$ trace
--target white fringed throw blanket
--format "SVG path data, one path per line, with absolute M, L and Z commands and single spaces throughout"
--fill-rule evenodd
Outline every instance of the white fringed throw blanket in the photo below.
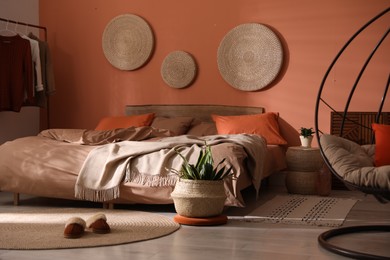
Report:
M 266 142 L 264 138 L 256 135 L 241 134 L 239 135 L 219 135 L 199 137 L 185 135 L 185 136 L 166 137 L 156 141 L 145 141 L 141 142 L 133 141 L 126 141 L 99 146 L 90 152 L 81 169 L 75 187 L 75 196 L 80 199 L 94 201 L 108 201 L 119 197 L 119 187 L 126 177 L 126 181 L 133 181 L 147 185 L 154 186 L 163 185 L 169 183 L 174 184 L 177 178 L 175 174 L 170 171 L 170 169 L 180 169 L 183 162 L 173 149 L 180 148 L 181 153 L 186 156 L 190 162 L 197 159 L 200 149 L 206 143 L 211 146 L 226 142 L 235 143 L 243 146 L 248 156 L 248 166 L 251 173 L 254 186 L 258 191 L 263 173 L 263 166 L 262 162 L 266 155 Z

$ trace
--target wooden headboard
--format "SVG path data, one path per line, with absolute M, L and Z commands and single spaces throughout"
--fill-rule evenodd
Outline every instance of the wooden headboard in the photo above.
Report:
M 133 115 L 151 113 L 155 113 L 155 116 L 173 117 L 182 116 L 187 116 L 197 118 L 203 121 L 208 122 L 212 121 L 210 114 L 227 115 L 234 115 L 253 114 L 257 114 L 264 113 L 264 108 L 260 107 L 233 106 L 221 105 L 213 105 L 191 104 L 184 104 L 182 105 L 130 105 L 126 106 L 125 111 L 125 115 Z
M 371 124 L 375 122 L 377 114 L 376 112 L 347 112 L 347 118 L 348 118 L 345 122 L 343 132 L 343 137 L 350 140 L 355 142 L 361 145 L 366 144 L 371 144 L 373 139 L 373 134 Z M 342 122 L 342 118 L 343 112 L 331 112 L 331 134 L 339 136 Z M 390 112 L 382 112 L 379 118 L 379 124 L 390 124 Z

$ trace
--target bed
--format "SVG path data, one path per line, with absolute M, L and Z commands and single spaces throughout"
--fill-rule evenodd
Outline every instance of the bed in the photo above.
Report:
M 134 105 L 125 107 L 125 117 L 107 117 L 102 119 L 95 129 L 50 129 L 42 131 L 39 135 L 26 137 L 7 142 L 0 146 L 0 190 L 21 194 L 76 200 L 86 200 L 102 202 L 106 205 L 120 204 L 170 204 L 174 202 L 170 196 L 177 178 L 170 169 L 180 167 L 182 162 L 179 156 L 171 151 L 178 146 L 190 160 L 195 160 L 201 146 L 206 142 L 211 146 L 215 162 L 219 162 L 222 158 L 227 158 L 225 163 L 233 167 L 235 178 L 224 181 L 227 194 L 226 205 L 241 207 L 246 206 L 240 191 L 252 186 L 258 191 L 262 180 L 286 168 L 285 155 L 287 143 L 280 134 L 277 113 L 265 113 L 262 107 L 250 107 L 211 105 Z M 242 127 L 248 128 L 248 133 L 242 133 Z

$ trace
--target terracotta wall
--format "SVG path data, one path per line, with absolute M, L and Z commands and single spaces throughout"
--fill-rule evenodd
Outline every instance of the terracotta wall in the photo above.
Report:
M 185 1 L 179 0 L 144 0 L 140 1 L 104 0 L 40 0 L 40 19 L 41 25 L 48 27 L 48 36 L 53 58 L 57 83 L 57 94 L 50 99 L 51 127 L 78 128 L 94 128 L 101 117 L 108 115 L 122 115 L 126 104 L 217 104 L 263 106 L 268 111 L 277 111 L 292 129 L 313 126 L 315 99 L 323 76 L 328 66 L 338 51 L 353 33 L 367 21 L 390 5 L 388 0 L 329 0 L 325 1 L 301 0 L 212 0 Z M 226 33 L 237 25 L 252 22 L 261 23 L 269 26 L 280 36 L 284 46 L 285 58 L 283 71 L 278 79 L 267 89 L 255 92 L 245 92 L 237 90 L 225 82 L 218 71 L 216 58 L 218 45 Z M 116 15 L 131 13 L 143 17 L 152 27 L 156 41 L 153 56 L 147 65 L 135 71 L 121 71 L 113 67 L 106 59 L 102 50 L 102 34 L 107 23 Z M 175 50 L 185 50 L 194 56 L 199 67 L 198 77 L 191 87 L 183 89 L 174 89 L 166 85 L 160 75 L 161 64 L 166 55 Z M 345 86 L 348 82 L 349 74 L 354 70 L 368 46 L 373 46 L 373 33 L 388 26 L 390 19 L 388 15 L 383 23 L 367 33 L 360 44 L 349 54 L 353 60 L 343 64 L 330 76 L 331 84 L 335 86 Z M 364 100 L 352 105 L 354 110 L 372 110 L 371 105 L 366 98 L 376 91 L 378 85 L 383 86 L 383 76 L 378 76 L 369 81 L 370 88 L 362 94 Z M 389 57 L 390 43 L 386 41 L 386 51 L 377 56 L 375 65 L 371 70 L 375 73 L 388 69 L 390 64 Z M 328 111 L 324 111 L 324 125 L 329 125 Z M 345 102 L 335 101 L 338 106 Z M 338 97 L 344 95 L 336 92 Z

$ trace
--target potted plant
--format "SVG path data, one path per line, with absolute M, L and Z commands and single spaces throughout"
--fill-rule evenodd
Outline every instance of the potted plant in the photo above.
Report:
M 217 216 L 221 214 L 223 210 L 226 197 L 224 185 L 224 179 L 233 176 L 232 167 L 228 168 L 225 166 L 221 167 L 225 159 L 221 160 L 214 168 L 214 162 L 210 146 L 206 144 L 201 150 L 196 163 L 192 165 L 177 149 L 176 151 L 184 161 L 180 169 L 181 170 L 172 169 L 179 177 L 179 178 L 171 195 L 173 200 L 176 211 L 180 216 L 189 217 L 208 217 Z
M 314 132 L 313 129 L 314 128 L 307 128 L 301 127 L 300 130 L 300 138 L 302 147 L 305 147 L 310 148 L 311 146 L 312 141 Z

